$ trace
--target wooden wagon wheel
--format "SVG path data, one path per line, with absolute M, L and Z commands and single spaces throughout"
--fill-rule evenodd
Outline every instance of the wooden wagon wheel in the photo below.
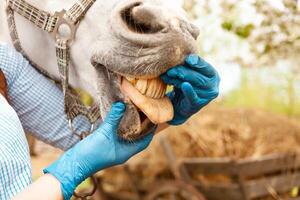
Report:
M 160 181 L 155 183 L 154 188 L 150 189 L 149 194 L 143 199 L 148 200 L 206 200 L 206 198 L 196 189 L 193 186 L 181 181 L 175 181 L 172 180 L 168 181 Z

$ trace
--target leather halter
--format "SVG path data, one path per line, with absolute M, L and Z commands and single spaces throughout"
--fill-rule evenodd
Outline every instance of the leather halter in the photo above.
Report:
M 72 91 L 69 86 L 69 74 L 70 52 L 70 48 L 73 42 L 75 42 L 77 29 L 81 21 L 90 7 L 94 4 L 96 0 L 79 0 L 68 10 L 63 10 L 59 12 L 56 12 L 52 15 L 45 11 L 39 9 L 28 3 L 24 0 L 7 0 L 7 19 L 11 38 L 16 50 L 20 52 L 31 64 L 34 67 L 40 72 L 49 78 L 56 81 L 60 82 L 64 96 L 64 107 L 69 123 L 69 127 L 73 133 L 82 139 L 92 132 L 96 121 L 100 119 L 100 111 L 98 106 L 86 107 L 76 95 Z M 58 67 L 60 76 L 60 80 L 57 80 L 46 71 L 30 59 L 22 47 L 18 35 L 14 17 L 14 12 L 15 12 L 22 16 L 41 29 L 49 33 L 53 38 L 56 44 L 56 54 Z M 79 133 L 73 128 L 72 123 L 75 118 L 80 115 L 87 117 L 91 125 L 91 130 L 85 132 Z M 95 193 L 96 187 L 96 180 L 92 177 L 94 185 L 93 191 L 86 195 L 80 196 L 74 193 L 74 196 L 78 198 L 85 199 L 89 196 L 91 196 Z M 69 28 L 69 34 L 65 36 L 60 33 L 60 28 Z
M 100 118 L 100 112 L 98 107 L 94 105 L 93 107 L 89 108 L 83 105 L 79 98 L 74 95 L 69 88 L 69 78 L 70 46 L 75 41 L 76 31 L 80 22 L 83 18 L 88 10 L 96 0 L 79 0 L 67 11 L 63 10 L 52 15 L 33 6 L 23 0 L 8 0 L 7 8 L 8 22 L 11 37 L 16 50 L 23 54 L 31 63 L 36 68 L 42 73 L 51 79 L 55 80 L 56 79 L 31 60 L 26 54 L 22 47 L 18 36 L 14 18 L 14 12 L 16 12 L 43 30 L 47 31 L 54 39 L 56 44 L 56 54 L 59 72 L 60 74 L 60 81 L 64 95 L 65 103 L 65 112 L 69 121 L 71 121 L 79 115 L 83 115 L 87 117 L 92 125 Z M 66 36 L 61 36 L 59 29 L 63 26 L 68 26 L 70 33 Z

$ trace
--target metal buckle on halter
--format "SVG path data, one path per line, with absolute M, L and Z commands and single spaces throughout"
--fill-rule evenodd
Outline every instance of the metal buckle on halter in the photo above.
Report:
M 55 12 L 54 17 L 58 18 L 54 29 L 51 35 L 54 39 L 55 41 L 58 39 L 66 39 L 70 45 L 75 39 L 76 33 L 78 26 L 79 23 L 76 24 L 66 17 L 66 13 L 67 11 L 63 9 L 63 10 L 59 12 Z M 62 28 L 68 28 L 68 34 L 66 35 L 62 35 L 60 31 L 63 31 L 59 29 Z
M 92 123 L 89 131 L 84 131 L 80 133 L 79 134 L 73 126 L 73 120 L 71 119 L 68 120 L 68 125 L 73 134 L 80 138 L 80 140 L 82 140 L 88 136 L 88 135 L 94 131 L 94 129 L 95 125 L 93 124 Z

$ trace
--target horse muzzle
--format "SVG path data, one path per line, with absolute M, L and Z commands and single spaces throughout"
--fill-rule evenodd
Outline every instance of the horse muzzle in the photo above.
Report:
M 107 80 L 113 89 L 100 92 L 102 94 L 107 96 L 100 97 L 100 104 L 105 105 L 110 105 L 115 101 L 121 100 L 127 102 L 127 109 L 120 126 L 119 131 L 119 135 L 125 139 L 133 140 L 142 137 L 155 127 L 155 125 L 167 122 L 173 119 L 174 115 L 174 111 L 173 106 L 170 100 L 166 95 L 167 85 L 160 80 L 159 76 L 174 66 L 184 64 L 184 60 L 186 56 L 193 53 L 197 53 L 196 40 L 199 34 L 199 30 L 185 19 L 169 10 L 163 6 L 145 1 L 128 0 L 120 2 L 113 11 L 109 21 L 110 33 L 107 39 L 102 39 L 98 46 L 94 48 L 98 50 L 96 51 L 92 58 L 92 62 L 96 64 L 96 68 L 102 79 Z M 106 107 L 102 112 L 102 116 L 109 111 Z M 108 93 L 114 93 L 109 96 Z M 105 41 L 111 42 L 106 44 Z M 109 46 L 110 48 L 103 48 Z

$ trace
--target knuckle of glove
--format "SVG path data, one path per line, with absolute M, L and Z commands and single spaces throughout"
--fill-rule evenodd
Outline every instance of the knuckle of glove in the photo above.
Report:
M 127 156 L 122 155 L 118 155 L 115 153 L 116 154 L 112 157 L 114 157 L 113 162 L 112 160 L 113 165 L 121 165 L 125 163 L 129 160 L 130 156 L 129 155 Z
M 215 88 L 212 93 L 212 95 L 213 99 L 217 98 L 219 95 L 219 88 Z

